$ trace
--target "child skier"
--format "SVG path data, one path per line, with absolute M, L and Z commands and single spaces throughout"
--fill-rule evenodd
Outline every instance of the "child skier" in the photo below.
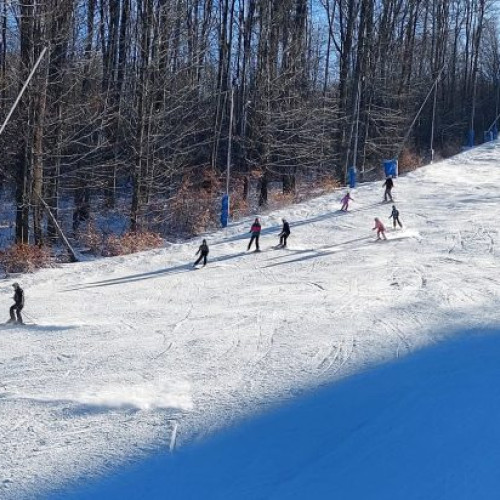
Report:
M 195 255 L 201 254 L 200 255 L 199 257 L 193 265 L 193 267 L 196 267 L 201 261 L 203 258 L 203 266 L 206 266 L 207 262 L 207 257 L 209 253 L 209 248 L 207 243 L 205 239 L 203 239 L 202 243 L 199 248 Z
M 393 226 L 395 230 L 396 228 L 396 224 L 398 224 L 401 229 L 403 227 L 401 222 L 399 218 L 399 212 L 394 204 L 392 207 L 392 211 L 390 216 L 389 219 L 393 218 Z
M 259 240 L 261 229 L 261 225 L 259 219 L 257 217 L 251 227 L 251 230 L 249 231 L 252 235 L 246 251 L 250 250 L 252 244 L 255 240 L 256 251 L 255 249 L 256 252 L 260 252 L 259 244 Z
M 279 246 L 286 248 L 287 240 L 291 233 L 289 223 L 284 218 L 282 219 L 283 225 L 282 230 L 279 236 L 280 237 L 280 241 Z
M 393 186 L 394 188 L 394 183 L 392 177 L 388 176 L 385 181 L 383 185 L 385 188 L 384 197 L 384 201 L 387 202 L 389 197 L 391 203 L 393 200 L 392 193 L 391 193 Z
M 384 240 L 386 240 L 387 239 L 385 233 L 385 227 L 378 217 L 377 219 L 377 217 L 373 220 L 375 220 L 375 227 L 371 230 L 377 230 L 377 240 L 381 240 L 381 235 Z
M 14 323 L 23 324 L 23 320 L 22 318 L 21 311 L 24 306 L 24 293 L 22 289 L 17 282 L 13 284 L 14 292 L 14 297 L 15 304 L 10 307 L 10 319 L 7 323 Z
M 354 201 L 352 197 L 350 196 L 350 192 L 348 191 L 341 200 L 342 204 L 341 211 L 348 211 L 349 201 Z

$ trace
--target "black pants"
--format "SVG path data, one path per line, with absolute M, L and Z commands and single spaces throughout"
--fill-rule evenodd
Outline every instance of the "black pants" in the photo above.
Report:
M 194 264 L 194 266 L 198 265 L 201 261 L 203 258 L 203 265 L 204 267 L 207 263 L 207 255 L 209 254 L 201 254 Z
M 253 242 L 255 241 L 256 250 L 260 250 L 259 245 L 259 239 L 260 235 L 261 234 L 257 233 L 252 234 L 247 250 L 248 249 L 249 251 L 251 247 Z
M 286 247 L 288 236 L 289 238 L 289 234 L 285 233 L 280 235 L 280 245 L 284 247 Z
M 384 195 L 384 201 L 388 201 L 388 197 L 391 202 L 393 201 L 393 200 L 391 192 L 392 188 L 386 188 Z
M 19 305 L 15 304 L 10 308 L 10 321 L 13 322 L 23 323 L 23 319 L 21 313 L 22 308 L 23 310 L 23 305 Z M 16 320 L 16 316 L 17 314 L 17 318 Z
M 401 221 L 400 223 L 399 217 L 394 217 L 393 220 L 393 227 L 396 228 L 396 224 L 398 224 L 401 228 L 403 227 Z

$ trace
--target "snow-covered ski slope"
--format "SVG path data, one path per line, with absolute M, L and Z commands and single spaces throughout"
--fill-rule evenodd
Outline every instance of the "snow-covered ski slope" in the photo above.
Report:
M 160 449 L 165 450 L 218 429 L 320 385 L 359 371 L 376 362 L 393 359 L 452 335 L 455 330 L 497 326 L 500 283 L 498 237 L 500 214 L 500 146 L 492 143 L 397 179 L 394 193 L 405 231 L 388 231 L 389 241 L 374 243 L 373 219 L 376 215 L 388 223 L 391 204 L 381 204 L 382 182 L 364 185 L 353 191 L 351 213 L 340 213 L 339 192 L 262 217 L 261 253 L 245 253 L 250 220 L 209 236 L 210 260 L 208 267 L 194 271 L 190 267 L 199 241 L 126 257 L 69 265 L 18 278 L 26 293 L 26 314 L 36 325 L 1 329 L 0 370 L 0 498 L 41 498 L 62 485 L 112 471 L 122 463 Z M 288 250 L 274 250 L 282 215 L 290 221 L 292 229 Z M 7 281 L 1 289 L 6 316 L 12 289 Z

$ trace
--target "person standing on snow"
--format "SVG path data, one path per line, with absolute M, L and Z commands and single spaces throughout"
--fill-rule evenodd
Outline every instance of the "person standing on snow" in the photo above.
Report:
M 384 200 L 385 202 L 389 201 L 393 201 L 392 193 L 391 193 L 393 186 L 394 188 L 394 183 L 392 177 L 388 176 L 385 181 L 383 185 L 384 187 L 385 185 Z
M 279 246 L 285 248 L 287 244 L 287 240 L 291 233 L 289 224 L 284 218 L 282 219 L 283 225 L 282 230 L 279 236 L 280 237 L 280 241 Z
M 250 232 L 252 236 L 251 237 L 250 241 L 247 248 L 247 252 L 251 247 L 253 242 L 255 241 L 256 250 L 254 251 L 258 252 L 260 251 L 259 244 L 259 240 L 261 229 L 261 225 L 259 219 L 260 218 L 256 218 L 253 224 L 252 224 Z
M 377 217 L 373 220 L 375 220 L 375 227 L 371 230 L 377 230 L 377 240 L 381 240 L 381 235 L 384 240 L 386 240 L 387 239 L 385 233 L 385 227 L 378 217 L 377 219 Z
M 395 230 L 396 228 L 396 224 L 398 224 L 401 229 L 403 227 L 401 222 L 399 218 L 399 212 L 394 204 L 392 207 L 392 211 L 390 216 L 389 219 L 392 218 L 393 220 L 393 226 Z
M 14 297 L 15 304 L 10 307 L 10 319 L 7 323 L 14 323 L 23 324 L 23 320 L 22 318 L 21 311 L 24 306 L 24 293 L 22 289 L 17 282 L 12 285 L 14 288 Z
M 341 211 L 348 211 L 349 201 L 354 201 L 352 197 L 350 196 L 350 192 L 348 191 L 341 200 L 342 204 Z
M 200 255 L 199 257 L 193 265 L 193 267 L 197 266 L 201 261 L 203 258 L 203 266 L 206 266 L 207 262 L 207 258 L 209 253 L 209 248 L 207 243 L 205 239 L 203 239 L 202 243 L 199 248 L 195 255 L 201 254 Z

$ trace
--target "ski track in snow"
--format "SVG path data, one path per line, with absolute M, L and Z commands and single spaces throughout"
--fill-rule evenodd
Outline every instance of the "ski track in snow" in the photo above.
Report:
M 415 349 L 437 341 L 434 334 L 447 324 L 450 331 L 461 327 L 490 325 L 498 321 L 498 221 L 500 217 L 500 145 L 490 144 L 396 179 L 394 191 L 405 229 L 395 231 L 389 228 L 390 203 L 381 204 L 382 182 L 362 185 L 353 191 L 352 211 L 340 215 L 340 192 L 263 216 L 262 253 L 245 252 L 251 218 L 207 237 L 211 248 L 208 267 L 194 271 L 190 268 L 199 240 L 130 256 L 62 266 L 17 278 L 25 289 L 27 318 L 37 324 L 21 328 L 2 328 L 0 358 L 0 495 L 1 499 L 42 498 L 54 489 L 93 475 L 107 473 L 126 462 L 158 450 L 172 449 L 311 388 L 363 369 L 376 362 L 402 356 Z M 283 215 L 291 222 L 292 232 L 287 250 L 273 250 Z M 376 215 L 388 223 L 388 241 L 374 244 L 373 219 Z M 1 289 L 4 311 L 11 304 L 10 280 Z

